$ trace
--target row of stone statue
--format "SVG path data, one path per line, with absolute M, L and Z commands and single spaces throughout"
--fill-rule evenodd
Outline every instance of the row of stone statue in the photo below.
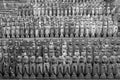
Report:
M 37 29 L 29 28 L 23 28 L 25 27 L 19 28 L 17 28 L 13 27 L 15 28 L 5 27 L 5 28 L 1 30 L 0 37 L 3 38 L 32 38 L 47 37 L 119 37 L 119 33 L 116 31 L 118 31 L 118 27 L 116 26 L 112 26 L 114 27 L 113 29 L 109 29 L 109 32 L 108 29 L 105 28 L 104 30 L 104 28 L 100 29 L 95 29 L 91 30 L 87 28 L 86 29 L 84 28 L 85 29 L 81 28 L 83 29 L 79 28 L 66 28 L 68 29 L 62 28 L 49 28 L 51 29 L 47 28 L 35 28 Z M 99 32 L 96 31 L 100 30 L 99 31 Z M 93 31 L 95 32 L 92 32 Z M 108 32 L 105 32 L 106 31 Z
M 110 55 L 114 54 L 112 53 L 116 54 L 119 54 L 120 49 L 119 44 L 120 46 L 120 42 L 119 39 L 114 39 L 116 40 L 110 39 L 95 39 L 97 38 L 90 39 L 86 38 L 88 39 L 34 39 L 29 41 L 29 38 L 28 40 L 16 39 L 6 41 L 4 40 L 5 39 L 1 40 L 0 44 L 1 44 L 0 48 L 3 53 L 9 53 L 13 54 L 13 53 L 17 54 L 15 53 L 22 55 L 24 53 L 26 53 L 28 55 L 33 55 L 33 54 L 37 56 L 39 55 L 43 56 L 43 55 L 47 54 L 50 56 L 48 57 L 53 56 L 54 56 L 58 57 L 63 55 L 64 56 L 68 56 L 66 55 L 71 56 L 75 55 L 77 56 L 81 55 L 86 56 L 88 54 L 94 55 L 92 54 L 101 55 L 105 54 Z
M 92 56 L 85 56 L 87 57 L 81 56 L 75 56 L 71 57 L 67 56 L 65 57 L 59 56 L 61 57 L 57 58 L 54 56 L 50 58 L 46 55 L 43 57 L 40 56 L 38 57 L 33 56 L 29 57 L 27 55 L 21 56 L 17 56 L 15 59 L 15 57 L 11 55 L 8 58 L 8 55 L 4 55 L 3 58 L 1 54 L 0 59 L 1 59 L 0 66 L 0 78 L 5 78 L 9 79 L 10 78 L 14 79 L 16 78 L 20 79 L 25 78 L 25 79 L 32 78 L 32 79 L 39 78 L 59 78 L 64 79 L 62 78 L 70 79 L 68 78 L 79 79 L 93 79 L 91 78 L 100 79 L 98 78 L 105 79 L 113 79 L 115 78 L 120 79 L 120 68 L 119 70 L 120 64 L 120 56 L 109 56 L 111 57 L 103 56 L 94 56 L 92 59 Z
M 105 8 L 104 9 L 105 4 L 104 1 L 100 1 L 96 2 L 98 1 L 92 1 L 94 2 L 91 1 L 87 1 L 89 2 L 85 2 L 78 4 L 70 4 L 69 2 L 69 4 L 65 2 L 66 3 L 52 3 L 48 4 L 47 1 L 44 5 L 44 3 L 41 4 L 37 3 L 34 5 L 33 6 L 34 16 L 40 16 L 44 15 L 51 16 L 78 16 L 84 14 L 93 14 L 93 15 L 95 14 L 100 15 L 104 14 Z M 110 11 L 110 7 L 108 7 L 106 13 L 108 14 L 112 13 Z M 21 9 L 21 11 L 24 11 L 23 14 L 20 14 L 26 16 L 24 15 L 25 10 L 23 9 Z
M 103 39 L 99 38 L 101 39 L 80 39 L 82 40 L 76 39 L 51 39 L 29 40 L 13 39 L 3 40 L 1 41 L 0 54 L 0 78 L 48 78 L 95 78 L 99 79 L 100 78 L 107 78 L 111 79 L 115 78 L 119 79 L 120 77 L 120 71 L 119 69 L 120 65 L 120 61 L 119 50 L 120 52 L 119 43 L 120 45 L 119 39 Z M 56 53 L 56 50 L 59 54 L 60 52 L 60 55 Z M 74 54 L 75 55 L 70 55 L 70 53 Z M 57 54 L 58 56 L 54 55 Z M 80 50 L 79 48 L 80 46 Z M 93 48 L 94 46 L 94 50 Z

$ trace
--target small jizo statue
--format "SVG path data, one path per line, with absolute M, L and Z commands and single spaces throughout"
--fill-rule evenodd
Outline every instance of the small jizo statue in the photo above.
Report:
M 99 79 L 100 69 L 100 60 L 99 56 L 95 56 L 94 60 L 93 69 L 93 78 L 98 79 Z
M 107 72 L 107 68 L 108 60 L 107 56 L 103 56 L 102 58 L 101 69 L 101 74 L 100 78 L 104 79 L 108 76 L 106 76 Z
M 38 56 L 36 60 L 36 70 L 37 78 L 39 79 L 43 78 L 43 60 L 41 56 Z
M 28 79 L 29 77 L 29 72 L 30 74 L 29 69 L 29 63 L 28 65 L 29 60 L 28 56 L 25 55 L 23 58 L 23 78 Z
M 36 66 L 35 61 L 36 57 L 35 56 L 31 56 L 30 59 L 30 78 L 35 79 L 36 71 Z
M 61 56 L 59 56 L 58 61 L 58 69 L 57 67 L 58 71 L 57 69 L 58 73 L 58 76 L 57 77 L 61 79 L 63 79 L 63 73 L 64 69 L 63 71 L 64 62 L 65 62 L 63 57 Z
M 67 56 L 65 57 L 66 59 L 65 58 L 64 70 L 64 74 L 65 74 L 64 78 L 70 78 L 71 70 L 70 65 L 71 67 L 72 61 L 71 57 Z
M 80 79 L 84 79 L 85 72 L 85 68 L 86 58 L 84 56 L 80 56 L 79 63 L 79 77 Z
M 16 71 L 17 77 L 18 79 L 22 79 L 22 72 L 23 74 L 22 67 L 22 56 L 18 56 L 17 59 Z
M 9 78 L 9 60 L 8 55 L 4 55 L 4 57 L 3 68 L 4 78 L 7 79 Z
M 48 78 L 49 76 L 50 71 L 50 67 L 49 58 L 47 54 L 45 54 L 44 61 L 44 66 L 43 64 L 44 68 L 43 66 L 44 74 L 45 74 L 44 78 Z
M 57 58 L 54 56 L 52 57 L 51 58 L 51 67 L 50 65 L 51 69 L 51 78 L 56 78 L 57 72 L 57 64 L 58 66 L 57 62 Z
M 80 31 L 80 29 L 79 22 L 76 23 L 75 32 L 75 37 L 79 37 Z
M 110 60 L 108 66 L 108 78 L 113 79 L 115 74 L 116 74 L 116 57 L 115 56 L 111 56 L 109 60 Z
M 72 61 L 71 70 L 72 78 L 76 79 L 77 78 L 78 68 L 79 57 L 75 56 L 73 56 Z
M 15 78 L 15 57 L 12 55 L 10 55 L 10 56 L 9 60 L 10 58 L 9 68 L 10 78 L 13 79 Z
M 64 35 L 64 22 L 62 20 L 60 28 L 60 37 L 63 37 Z
M 92 68 L 92 56 L 88 56 L 87 58 L 86 69 L 86 78 L 89 79 L 91 78 L 93 66 Z

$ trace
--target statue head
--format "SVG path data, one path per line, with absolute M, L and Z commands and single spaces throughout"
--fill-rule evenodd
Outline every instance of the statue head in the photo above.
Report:
M 107 56 L 103 56 L 102 58 L 102 62 L 106 62 L 104 63 L 108 62 L 108 60 Z
M 17 56 L 17 62 L 21 62 L 22 60 L 22 56 Z
M 111 63 L 115 63 L 116 61 L 116 57 L 115 56 L 111 56 L 110 59 L 110 60 Z
M 95 62 L 98 63 L 100 62 L 100 57 L 99 56 L 95 56 L 94 59 Z
M 66 56 L 65 59 L 67 64 L 71 64 L 72 62 L 72 60 L 70 56 Z
M 52 56 L 51 59 L 52 64 L 56 64 L 57 62 L 57 58 L 54 56 Z
M 79 57 L 73 56 L 72 61 L 73 63 L 77 63 L 79 59 L 77 58 Z
M 90 63 L 92 62 L 92 56 L 87 56 L 87 62 Z
M 35 56 L 31 56 L 30 58 L 30 62 L 33 63 L 35 62 L 36 57 Z
M 43 60 L 41 56 L 38 56 L 36 62 L 41 63 Z
M 29 59 L 27 55 L 26 54 L 23 58 L 23 63 L 28 63 L 29 61 Z
M 81 63 L 85 63 L 86 61 L 86 60 L 84 56 L 80 56 L 79 62 Z
M 80 54 L 79 50 L 75 50 L 75 56 L 79 56 Z

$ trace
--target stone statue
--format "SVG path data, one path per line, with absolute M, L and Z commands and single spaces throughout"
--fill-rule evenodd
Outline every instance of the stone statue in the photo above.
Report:
M 27 55 L 26 54 L 23 58 L 23 78 L 28 79 L 29 77 L 30 72 L 29 69 L 29 63 L 28 65 L 29 59 Z
M 107 35 L 107 23 L 108 25 L 107 21 L 104 21 L 103 30 L 103 36 L 106 37 Z
M 52 25 L 50 29 L 50 37 L 54 37 L 55 32 L 54 25 Z
M 57 62 L 57 58 L 54 56 L 52 56 L 51 59 L 51 66 L 50 67 L 51 71 L 50 69 L 51 74 L 51 78 L 54 78 L 52 79 L 56 78 L 57 72 L 57 64 L 58 66 Z
M 45 36 L 48 37 L 50 36 L 50 30 L 51 26 L 49 24 L 47 27 L 46 25 L 45 32 Z
M 101 70 L 101 74 L 100 78 L 105 79 L 107 78 L 107 74 L 106 76 L 107 72 L 107 66 L 108 60 L 107 56 L 103 56 L 102 59 Z
M 56 76 L 60 79 L 63 79 L 63 73 L 64 69 L 63 68 L 65 61 L 63 57 L 61 56 L 59 56 L 58 61 L 58 66 L 57 68 L 58 76 Z
M 103 22 L 101 21 L 97 21 L 96 25 L 97 24 L 96 32 L 98 37 L 100 37 L 102 32 Z
M 79 22 L 76 23 L 75 32 L 75 37 L 79 37 L 80 29 L 78 28 L 80 28 L 79 23 Z
M 35 56 L 31 56 L 30 59 L 30 78 L 35 79 L 36 78 L 35 74 L 36 76 L 36 66 L 35 61 L 36 57 Z
M 71 70 L 72 78 L 76 79 L 77 77 L 78 71 L 78 67 L 79 57 L 75 56 L 74 55 L 72 59 L 72 63 Z
M 68 79 L 67 78 L 69 79 L 70 77 L 71 71 L 71 67 L 70 67 L 72 63 L 72 61 L 71 57 L 67 56 L 65 58 L 64 71 L 64 75 L 65 73 L 64 78 Z
M 64 29 L 65 29 L 64 33 L 65 31 L 65 37 L 69 37 L 69 31 L 70 33 L 69 29 L 69 25 L 70 24 L 66 23 Z
M 50 69 L 49 58 L 47 54 L 45 54 L 44 61 L 43 69 L 45 76 L 44 74 L 44 78 L 49 78 Z
M 38 56 L 36 62 L 36 68 L 37 78 L 39 79 L 43 78 L 43 60 L 41 56 Z
M 100 60 L 99 56 L 95 56 L 94 58 L 93 71 L 93 78 L 98 79 L 99 79 L 100 69 Z
M 64 23 L 65 22 L 61 21 L 60 32 L 60 37 L 63 37 L 64 35 Z
M 16 70 L 16 74 L 18 79 L 22 79 L 22 73 L 23 75 L 22 66 L 22 56 L 18 56 L 17 59 Z
M 80 79 L 84 79 L 85 75 L 84 77 L 85 73 L 85 66 L 86 58 L 84 56 L 80 56 L 79 63 L 79 77 Z
M 113 26 L 113 36 L 116 37 L 118 36 L 118 24 L 115 22 Z
M 10 59 L 9 68 L 10 78 L 14 79 L 15 77 L 15 57 L 12 55 L 10 55 Z
M 87 79 L 91 79 L 92 73 L 92 68 L 93 70 L 92 63 L 92 56 L 87 56 L 87 60 L 86 67 L 86 77 Z
M 94 37 L 95 37 L 96 29 L 97 29 L 95 23 L 96 22 L 91 21 L 90 25 L 91 27 L 91 36 Z M 97 27 L 98 27 L 98 26 L 97 25 Z
M 109 60 L 110 60 L 108 66 L 108 77 L 109 79 L 113 79 L 115 74 L 116 74 L 116 57 L 115 56 L 111 56 Z
M 9 78 L 9 59 L 7 54 L 5 54 L 4 57 L 3 68 L 4 78 L 7 79 Z

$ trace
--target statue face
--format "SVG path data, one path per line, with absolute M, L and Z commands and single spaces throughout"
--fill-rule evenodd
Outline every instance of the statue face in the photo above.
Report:
M 111 56 L 110 58 L 110 62 L 115 62 L 115 56 Z
M 42 62 L 42 57 L 40 56 L 37 58 L 38 62 Z
M 76 56 L 73 56 L 73 63 L 76 63 L 78 60 Z
M 108 60 L 107 56 L 103 56 L 102 59 L 103 62 L 107 62 Z
M 25 62 L 25 63 L 29 61 L 28 56 L 24 56 L 23 58 L 23 62 Z
M 92 57 L 90 56 L 87 57 L 87 62 L 92 62 Z
M 81 62 L 85 62 L 85 57 L 81 56 L 79 60 Z
M 76 56 L 79 56 L 80 52 L 79 54 L 79 50 L 76 50 L 75 53 Z
M 35 62 L 35 56 L 31 56 L 30 60 L 31 62 Z
M 53 56 L 51 61 L 54 63 L 58 62 L 57 61 L 56 57 L 54 56 Z
M 18 62 L 21 62 L 22 58 L 22 56 L 18 56 L 17 59 Z

